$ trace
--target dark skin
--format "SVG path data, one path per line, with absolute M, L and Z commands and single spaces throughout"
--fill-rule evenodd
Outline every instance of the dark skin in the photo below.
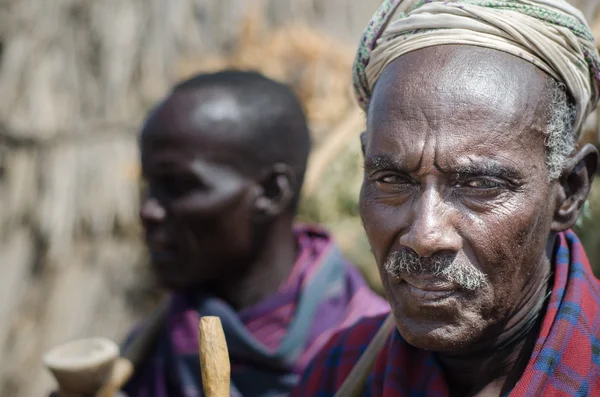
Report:
M 140 213 L 154 269 L 160 281 L 168 288 L 179 290 L 199 290 L 213 293 L 229 302 L 239 310 L 257 303 L 275 292 L 288 275 L 295 261 L 297 248 L 292 230 L 293 216 L 290 205 L 298 188 L 294 174 L 289 166 L 283 163 L 267 164 L 258 162 L 251 154 L 257 149 L 250 146 L 244 119 L 247 109 L 232 95 L 221 89 L 194 89 L 174 93 L 156 108 L 144 126 L 141 136 L 142 168 L 147 187 Z
M 551 282 L 551 256 L 556 234 L 573 226 L 587 197 L 598 162 L 598 151 L 591 145 L 583 146 L 570 158 L 561 179 L 550 181 L 545 163 L 544 130 L 547 124 L 548 92 L 546 75 L 534 66 L 516 57 L 495 50 L 466 46 L 449 45 L 426 48 L 406 54 L 386 67 L 375 88 L 368 113 L 367 131 L 363 136 L 365 174 L 360 199 L 360 212 L 400 334 L 412 346 L 437 352 L 453 396 L 498 396 L 510 390 L 521 376 L 532 350 Z M 487 276 L 487 285 L 472 291 L 453 285 L 440 294 L 440 280 L 431 277 L 393 278 L 382 267 L 390 253 L 405 249 L 412 250 L 422 257 L 444 254 L 466 260 Z

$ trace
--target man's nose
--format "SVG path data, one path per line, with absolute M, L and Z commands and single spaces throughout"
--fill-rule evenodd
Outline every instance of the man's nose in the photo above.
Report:
M 417 254 L 423 257 L 428 257 L 441 252 L 458 252 L 462 247 L 462 240 L 455 227 L 455 221 L 458 216 L 456 209 L 452 208 L 449 204 L 444 202 L 439 192 L 433 186 L 424 191 L 417 200 L 414 205 L 414 211 L 409 229 L 400 238 L 399 243 L 414 250 Z
M 163 206 L 156 198 L 152 197 L 148 197 L 143 199 L 142 204 L 140 210 L 140 217 L 143 222 L 148 222 L 153 223 L 160 222 L 164 220 L 166 216 L 166 212 Z

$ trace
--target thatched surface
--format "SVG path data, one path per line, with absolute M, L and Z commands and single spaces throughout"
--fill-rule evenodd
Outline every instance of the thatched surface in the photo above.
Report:
M 49 375 L 41 366 L 41 355 L 53 345 L 77 337 L 101 335 L 120 340 L 133 323 L 149 310 L 154 296 L 148 283 L 137 217 L 139 180 L 136 130 L 146 111 L 175 81 L 194 71 L 199 61 L 207 65 L 209 57 L 247 45 L 262 48 L 256 40 L 269 41 L 272 54 L 262 51 L 264 58 L 279 58 L 280 78 L 303 90 L 302 95 L 314 122 L 314 130 L 324 137 L 327 130 L 338 123 L 351 103 L 347 81 L 350 52 L 337 51 L 338 41 L 319 40 L 321 36 L 300 26 L 278 34 L 257 29 L 258 24 L 242 25 L 242 17 L 257 3 L 244 0 L 171 0 L 57 0 L 49 2 L 30 0 L 6 0 L 0 3 L 0 163 L 0 321 L 0 396 L 43 396 L 52 383 Z M 273 28 L 290 21 L 310 21 L 313 27 L 326 27 L 343 43 L 354 43 L 367 17 L 377 5 L 378 0 L 360 1 L 265 0 L 260 13 L 263 26 Z M 299 47 L 310 34 L 312 44 Z M 340 79 L 324 79 L 340 72 Z M 255 41 L 238 42 L 240 36 Z M 257 31 L 255 36 L 247 35 L 248 29 Z M 310 78 L 313 86 L 306 92 Z

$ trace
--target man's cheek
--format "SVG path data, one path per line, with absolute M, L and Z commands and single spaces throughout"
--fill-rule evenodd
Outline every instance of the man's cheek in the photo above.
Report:
M 489 236 L 496 236 L 493 238 L 489 237 L 483 240 L 489 242 L 482 245 L 482 253 L 485 257 L 486 271 L 490 282 L 497 287 L 497 293 L 504 295 L 512 293 L 521 289 L 532 265 L 531 260 L 533 253 L 539 249 L 538 220 L 524 217 L 520 218 L 516 217 L 512 223 L 485 232 Z
M 383 252 L 393 249 L 395 239 L 399 238 L 399 234 L 402 229 L 402 223 L 401 212 L 398 208 L 379 203 L 373 202 L 368 205 L 361 207 L 361 217 L 365 231 L 378 262 L 383 261 L 388 254 Z

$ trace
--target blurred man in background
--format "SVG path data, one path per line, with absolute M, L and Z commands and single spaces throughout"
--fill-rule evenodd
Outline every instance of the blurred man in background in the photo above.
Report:
M 296 385 L 300 374 L 318 349 L 325 343 L 336 327 L 348 325 L 364 314 L 377 314 L 389 311 L 389 304 L 369 290 L 359 273 L 344 259 L 328 233 L 321 228 L 293 225 L 310 148 L 310 139 L 305 116 L 297 99 L 288 87 L 252 72 L 224 71 L 219 73 L 198 75 L 180 84 L 150 113 L 141 133 L 141 155 L 143 174 L 147 187 L 141 209 L 141 216 L 154 269 L 160 281 L 172 291 L 167 320 L 153 350 L 124 389 L 131 396 L 202 396 L 197 339 L 198 317 L 209 315 L 220 317 L 225 331 L 232 367 L 232 396 L 272 396 L 285 394 Z
M 341 387 L 351 386 L 352 395 L 397 397 L 424 396 L 600 396 L 600 282 L 595 278 L 580 241 L 570 229 L 578 219 L 598 166 L 598 150 L 590 144 L 577 146 L 584 121 L 598 103 L 600 59 L 594 39 L 581 13 L 562 0 L 501 1 L 465 0 L 446 1 L 386 0 L 368 25 L 355 60 L 354 80 L 357 96 L 367 115 L 367 131 L 363 138 L 365 170 L 359 209 L 394 316 L 365 319 L 336 336 L 308 369 L 296 396 L 333 396 Z M 364 356 L 358 373 L 348 375 L 370 341 L 370 353 Z

